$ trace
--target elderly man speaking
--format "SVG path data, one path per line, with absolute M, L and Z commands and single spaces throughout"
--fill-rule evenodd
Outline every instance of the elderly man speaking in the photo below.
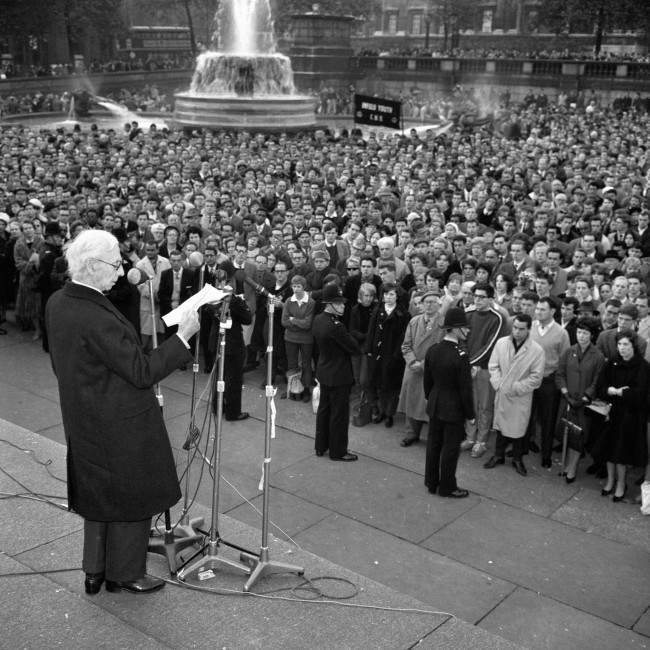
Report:
M 106 231 L 83 231 L 71 244 L 66 254 L 71 282 L 51 297 L 46 308 L 52 366 L 57 377 L 67 448 L 68 507 L 84 518 L 83 566 L 86 593 L 96 594 L 105 580 L 107 590 L 146 593 L 160 589 L 164 584 L 162 580 L 146 575 L 146 554 L 152 516 L 172 506 L 181 496 L 170 443 L 153 386 L 174 370 L 192 360 L 187 341 L 199 328 L 198 315 L 192 311 L 179 325 L 178 332 L 157 348 L 145 354 L 133 326 L 104 296 L 123 273 L 118 241 Z

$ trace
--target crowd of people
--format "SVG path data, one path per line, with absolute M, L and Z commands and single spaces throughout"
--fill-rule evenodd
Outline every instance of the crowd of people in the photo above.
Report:
M 5 96 L 0 95 L 0 118 L 9 115 L 56 112 L 69 113 L 71 106 L 71 101 L 74 93 L 65 91 L 61 93 L 53 92 L 46 93 L 40 92 L 18 95 L 14 94 Z M 136 91 L 125 89 L 115 92 L 106 93 L 106 98 L 134 112 L 171 112 L 173 108 L 173 96 L 158 89 L 155 84 L 147 84 L 141 89 Z
M 629 62 L 646 63 L 650 62 L 650 54 L 639 52 L 623 52 L 601 51 L 597 56 L 592 50 L 586 49 L 573 51 L 567 48 L 560 49 L 554 48 L 541 48 L 533 50 L 522 50 L 515 48 L 453 48 L 449 51 L 420 47 L 394 47 L 386 50 L 372 49 L 363 49 L 358 52 L 357 56 L 368 57 L 379 56 L 384 57 L 393 56 L 397 57 L 462 58 L 487 59 L 491 60 L 500 59 L 555 60 L 569 60 L 615 62 Z
M 133 58 L 117 58 L 101 61 L 93 58 L 87 65 L 64 63 L 56 63 L 47 65 L 23 64 L 8 61 L 0 63 L 0 79 L 75 76 L 112 72 L 171 70 L 191 69 L 194 64 L 193 58 L 188 54 L 168 54 L 158 57 L 149 56 L 145 57 L 137 56 Z
M 150 346 L 154 329 L 163 338 L 171 334 L 160 318 L 205 283 L 230 282 L 242 303 L 240 352 L 228 367 L 232 384 L 263 362 L 268 334 L 267 300 L 274 301 L 274 383 L 283 383 L 285 397 L 310 401 L 319 354 L 313 323 L 324 310 L 350 334 L 355 384 L 361 395 L 359 412 L 390 429 L 401 412 L 407 425 L 397 441 L 408 447 L 439 419 L 426 395 L 427 351 L 454 331 L 454 346 L 469 360 L 473 418 L 468 417 L 458 449 L 429 450 L 454 466 L 461 449 L 478 459 L 496 442 L 484 468 L 495 469 L 510 453 L 515 471 L 526 476 L 526 456 L 539 452 L 541 467 L 550 469 L 564 430 L 568 446 L 562 469 L 569 484 L 582 466 L 605 480 L 601 492 L 620 502 L 642 472 L 627 478 L 627 468 L 645 468 L 648 461 L 647 419 L 650 324 L 647 287 L 650 276 L 650 167 L 647 138 L 650 115 L 633 107 L 628 112 L 591 103 L 587 106 L 530 103 L 508 107 L 519 133 L 509 139 L 485 126 L 457 125 L 443 135 L 408 133 L 315 132 L 292 135 L 176 131 L 128 124 L 123 131 L 41 131 L 15 126 L 4 129 L 0 149 L 0 317 L 13 308 L 17 324 L 48 346 L 43 314 L 49 295 L 67 280 L 61 251 L 84 229 L 108 230 L 119 240 L 124 271 L 139 268 L 154 280 L 134 287 L 122 275 L 108 295 Z M 202 369 L 211 372 L 215 359 L 215 318 L 204 313 L 199 334 Z M 244 418 L 240 393 L 226 398 L 228 420 Z M 155 312 L 150 311 L 149 287 L 153 287 Z

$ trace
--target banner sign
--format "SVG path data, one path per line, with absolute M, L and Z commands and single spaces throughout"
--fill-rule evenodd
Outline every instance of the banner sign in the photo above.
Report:
M 354 123 L 375 126 L 381 126 L 396 129 L 401 129 L 401 102 L 363 95 L 355 94 L 354 99 Z

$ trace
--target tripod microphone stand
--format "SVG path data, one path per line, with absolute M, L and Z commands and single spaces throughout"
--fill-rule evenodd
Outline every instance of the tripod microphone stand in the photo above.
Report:
M 231 559 L 219 556 L 219 547 L 222 541 L 218 529 L 221 447 L 221 439 L 223 418 L 224 376 L 226 333 L 229 311 L 230 295 L 223 299 L 221 306 L 217 347 L 218 351 L 217 374 L 213 376 L 213 387 L 216 387 L 217 397 L 216 409 L 213 413 L 215 424 L 212 461 L 213 483 L 211 522 L 208 541 L 199 552 L 200 556 L 194 562 L 181 568 L 178 572 L 177 576 L 179 580 L 186 581 L 188 577 L 195 575 L 199 579 L 211 576 L 212 570 L 222 567 L 227 567 L 247 575 L 251 572 L 248 566 Z M 211 399 L 208 408 L 212 406 Z
M 262 531 L 262 537 L 259 557 L 242 554 L 241 559 L 249 564 L 252 570 L 249 578 L 243 587 L 244 591 L 248 592 L 255 583 L 265 575 L 277 573 L 295 573 L 302 577 L 304 573 L 304 568 L 280 562 L 274 562 L 270 560 L 268 544 L 268 535 L 270 484 L 271 440 L 274 428 L 273 401 L 275 390 L 272 384 L 274 313 L 275 305 L 272 296 L 268 296 L 268 339 L 266 361 L 266 388 L 265 441 L 262 484 L 263 488 Z
M 170 509 L 164 511 L 164 520 L 165 530 L 161 536 L 156 529 L 152 529 L 148 547 L 149 552 L 166 556 L 171 576 L 176 575 L 177 569 L 176 557 L 178 552 L 204 539 L 192 529 L 191 534 L 188 528 L 181 528 L 182 536 L 177 536 L 171 523 Z M 154 350 L 158 347 L 157 326 L 154 292 L 154 277 L 150 277 L 147 281 L 149 290 L 152 328 L 152 346 Z M 155 386 L 156 396 L 162 412 L 164 405 L 164 399 L 158 382 Z M 187 497 L 189 486 L 189 463 L 186 478 L 185 504 L 187 507 Z

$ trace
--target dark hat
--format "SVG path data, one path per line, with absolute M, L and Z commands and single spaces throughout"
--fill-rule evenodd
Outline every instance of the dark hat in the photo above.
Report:
M 57 235 L 61 235 L 61 228 L 58 222 L 51 222 L 45 223 L 44 232 L 45 237 L 50 236 Z
M 218 265 L 218 268 L 222 270 L 227 274 L 227 278 L 231 278 L 235 275 L 236 269 L 233 263 L 229 260 L 225 260 Z
M 322 291 L 321 298 L 321 303 L 346 303 L 346 298 L 344 297 L 340 287 L 333 283 L 330 283 L 325 285 Z
M 446 312 L 443 324 L 443 327 L 449 329 L 465 327 L 468 327 L 468 325 L 465 312 L 463 308 L 453 307 Z

